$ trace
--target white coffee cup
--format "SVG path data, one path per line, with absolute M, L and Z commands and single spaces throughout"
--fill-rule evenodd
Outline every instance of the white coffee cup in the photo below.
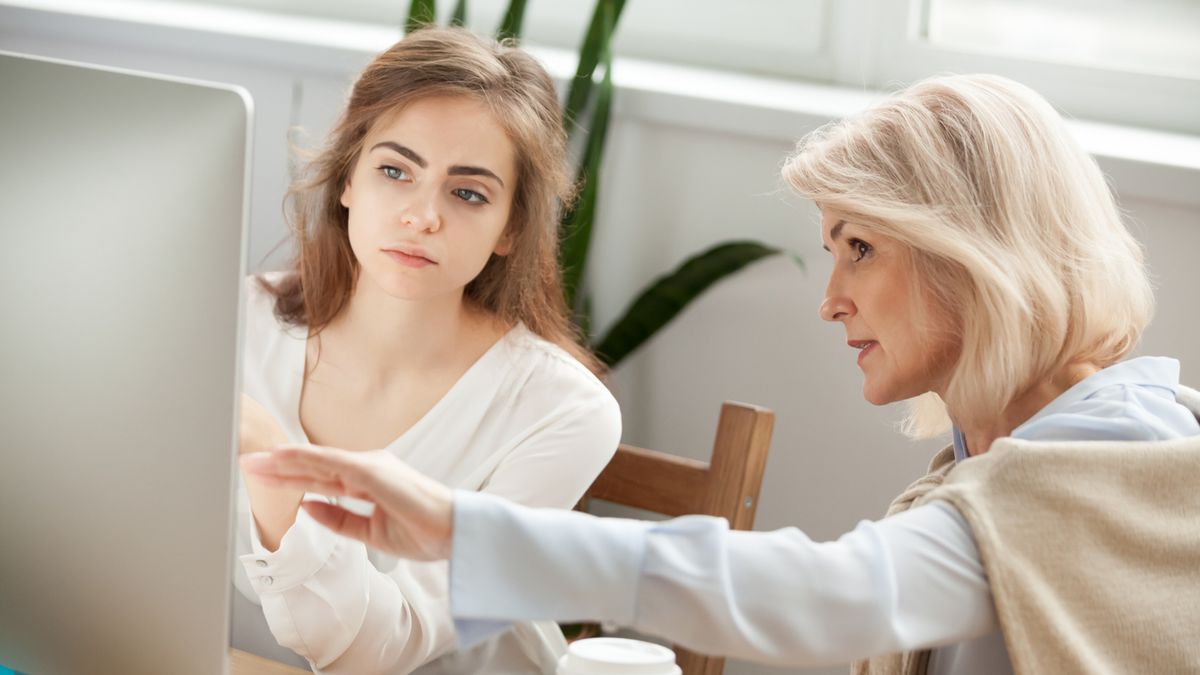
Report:
M 602 637 L 578 640 L 570 644 L 567 652 L 559 660 L 556 675 L 681 675 L 682 671 L 675 661 L 675 655 L 671 649 L 655 644 L 631 639 Z

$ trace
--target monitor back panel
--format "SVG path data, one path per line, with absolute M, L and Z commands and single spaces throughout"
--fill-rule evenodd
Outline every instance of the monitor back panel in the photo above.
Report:
M 206 675 L 223 672 L 227 660 L 232 491 L 238 374 L 240 294 L 244 263 L 249 100 L 241 90 L 0 54 L 0 409 L 0 665 L 31 673 L 162 673 Z

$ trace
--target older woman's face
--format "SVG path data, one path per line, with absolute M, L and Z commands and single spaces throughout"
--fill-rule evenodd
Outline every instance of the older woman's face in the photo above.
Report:
M 958 354 L 958 343 L 951 338 L 949 315 L 928 298 L 913 297 L 909 253 L 905 244 L 868 231 L 829 209 L 825 209 L 822 218 L 822 239 L 833 257 L 833 267 L 820 314 L 826 321 L 839 321 L 845 326 L 848 345 L 857 352 L 858 364 L 864 374 L 863 396 L 872 404 L 879 405 L 911 398 L 931 390 L 944 393 L 944 387 Z

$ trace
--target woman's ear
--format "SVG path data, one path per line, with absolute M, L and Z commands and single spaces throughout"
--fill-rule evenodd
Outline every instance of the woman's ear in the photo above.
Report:
M 348 177 L 339 199 L 341 205 L 347 208 L 350 208 L 350 193 L 351 185 Z

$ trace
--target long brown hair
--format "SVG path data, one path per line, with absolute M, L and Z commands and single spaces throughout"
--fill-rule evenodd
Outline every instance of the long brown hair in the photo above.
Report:
M 305 326 L 316 335 L 349 303 L 358 266 L 348 239 L 348 211 L 339 201 L 370 127 L 381 117 L 425 97 L 453 95 L 474 97 L 486 104 L 516 147 L 517 181 L 506 231 L 513 246 L 507 256 L 492 255 L 479 275 L 465 286 L 463 298 L 508 324 L 519 321 L 539 336 L 562 347 L 594 372 L 602 372 L 602 365 L 580 342 L 578 330 L 571 324 L 563 296 L 558 258 L 558 216 L 560 205 L 574 196 L 567 168 L 565 132 L 553 83 L 539 62 L 513 45 L 483 39 L 464 29 L 431 27 L 415 31 L 375 58 L 358 77 L 347 105 L 319 152 L 310 160 L 288 194 L 290 226 L 297 245 L 292 272 L 276 285 L 264 284 L 275 297 L 275 312 L 283 321 Z

